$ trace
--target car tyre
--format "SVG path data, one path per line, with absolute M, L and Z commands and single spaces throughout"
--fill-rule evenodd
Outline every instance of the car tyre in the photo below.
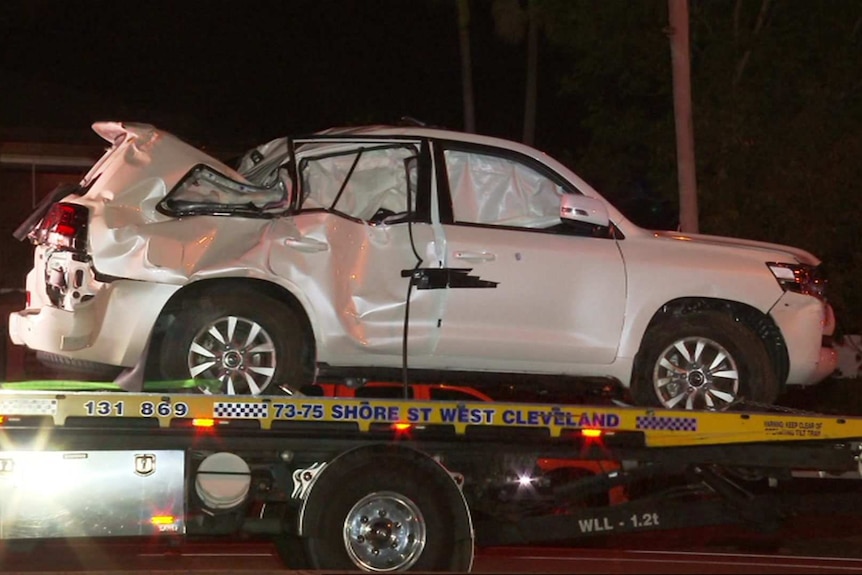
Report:
M 779 384 L 763 342 L 754 332 L 725 313 L 711 311 L 688 314 L 661 322 L 648 330 L 636 359 L 632 395 L 637 405 L 721 411 L 727 409 L 741 401 L 772 404 L 778 396 Z
M 102 381 L 111 381 L 121 374 L 124 368 L 95 362 L 71 358 L 48 352 L 36 351 L 36 357 L 38 362 L 47 368 L 58 373 L 59 375 L 79 379 Z
M 161 340 L 158 360 L 161 378 L 169 380 L 200 379 L 203 383 L 198 387 L 202 392 L 235 395 L 289 395 L 312 382 L 303 363 L 303 330 L 295 312 L 283 303 L 253 290 L 235 289 L 228 293 L 216 292 L 183 302 Z

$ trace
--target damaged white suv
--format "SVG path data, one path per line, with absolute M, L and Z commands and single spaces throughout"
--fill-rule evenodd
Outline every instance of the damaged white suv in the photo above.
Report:
M 638 404 L 699 409 L 723 409 L 737 401 L 772 403 L 787 385 L 811 385 L 833 373 L 837 357 L 829 343 L 835 323 L 817 258 L 804 251 L 785 246 L 720 237 L 648 231 L 633 224 L 565 165 L 530 147 L 499 139 L 424 127 L 367 126 L 274 140 L 248 152 L 234 169 L 165 132 L 148 125 L 105 122 L 92 126 L 112 146 L 76 187 L 58 189 L 16 234 L 35 244 L 34 267 L 27 276 L 28 306 L 10 316 L 10 338 L 50 360 L 77 368 L 123 367 L 150 380 L 201 380 L 202 391 L 269 396 L 298 389 L 321 375 L 483 373 L 609 378 L 627 388 Z

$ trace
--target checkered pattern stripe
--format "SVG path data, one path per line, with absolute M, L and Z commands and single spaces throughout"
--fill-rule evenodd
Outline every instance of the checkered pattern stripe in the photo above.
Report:
M 636 429 L 653 430 L 682 431 L 697 431 L 698 425 L 697 419 L 693 417 L 647 416 L 636 416 Z
M 0 415 L 19 415 L 23 416 L 28 415 L 56 415 L 59 402 L 55 399 L 18 399 L 0 399 Z
M 216 402 L 213 407 L 214 417 L 230 419 L 256 419 L 268 417 L 268 405 L 263 403 L 233 402 Z

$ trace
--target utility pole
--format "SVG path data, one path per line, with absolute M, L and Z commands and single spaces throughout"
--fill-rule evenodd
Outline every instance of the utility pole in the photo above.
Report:
M 670 41 L 673 77 L 673 91 L 679 194 L 679 215 L 680 232 L 698 233 L 698 210 L 692 108 L 691 99 L 689 27 L 689 11 L 688 0 L 668 0 L 669 16 L 669 28 L 668 33 Z
M 463 131 L 474 133 L 476 128 L 472 79 L 472 59 L 470 47 L 470 10 L 468 0 L 456 0 L 458 13 L 458 25 L 462 80 L 462 98 L 464 122 Z

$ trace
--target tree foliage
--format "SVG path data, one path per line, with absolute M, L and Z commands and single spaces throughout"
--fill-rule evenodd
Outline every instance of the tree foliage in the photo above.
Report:
M 860 232 L 862 164 L 862 5 L 859 0 L 804 1 L 800 0 L 745 0 L 727 1 L 691 0 L 692 90 L 701 232 L 790 244 L 812 251 L 826 262 L 840 328 L 853 334 L 862 330 L 862 239 Z M 671 66 L 667 32 L 667 0 L 538 0 L 548 17 L 547 35 L 555 51 L 563 55 L 556 98 L 569 98 L 578 108 L 568 119 L 584 137 L 564 152 L 576 169 L 616 201 L 645 190 L 655 199 L 676 204 L 676 181 Z

